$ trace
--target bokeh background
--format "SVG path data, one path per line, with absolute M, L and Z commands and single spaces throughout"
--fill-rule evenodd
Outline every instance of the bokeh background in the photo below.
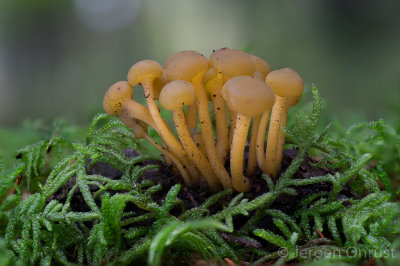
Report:
M 309 88 L 312 83 L 317 85 L 325 102 L 325 112 L 346 124 L 356 121 L 382 118 L 390 123 L 399 124 L 400 114 L 400 1 L 382 0 L 349 1 L 345 0 L 305 0 L 301 1 L 283 0 L 241 0 L 73 0 L 65 1 L 43 0 L 0 0 L 0 127 L 7 128 L 19 125 L 26 119 L 65 117 L 75 123 L 86 124 L 95 113 L 102 112 L 102 98 L 109 85 L 117 81 L 126 79 L 126 74 L 132 64 L 143 59 L 154 59 L 163 64 L 168 56 L 180 50 L 193 49 L 208 55 L 215 49 L 227 46 L 247 51 L 263 58 L 275 69 L 287 66 L 298 71 Z

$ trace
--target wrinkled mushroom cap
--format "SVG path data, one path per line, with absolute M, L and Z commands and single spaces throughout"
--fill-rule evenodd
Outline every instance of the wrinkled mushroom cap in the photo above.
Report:
M 213 52 L 210 57 L 210 66 L 218 72 L 219 72 L 228 79 L 236 76 L 247 75 L 253 75 L 255 69 L 255 65 L 249 54 L 239 50 L 227 48 L 223 48 Z
M 229 108 L 234 111 L 243 114 L 247 116 L 252 117 L 256 116 L 270 109 L 273 105 L 275 101 L 275 96 L 271 88 L 264 82 L 260 80 L 250 76 L 238 76 L 233 78 L 226 82 L 222 89 L 222 93 L 225 100 Z
M 191 83 L 181 80 L 175 80 L 177 81 L 172 81 L 167 84 L 161 91 L 159 99 L 160 103 L 162 107 L 168 110 L 172 110 L 178 108 L 182 108 L 186 105 L 191 105 L 194 101 L 195 96 L 194 89 Z
M 283 69 L 273 71 L 268 74 L 265 81 L 273 90 L 275 94 L 281 97 L 296 97 L 301 96 L 304 88 L 304 85 L 302 80 L 298 73 L 292 69 L 288 68 L 281 68 Z
M 249 55 L 253 61 L 255 65 L 256 72 L 258 72 L 262 74 L 264 78 L 262 79 L 264 80 L 266 76 L 270 73 L 271 70 L 269 65 L 267 62 L 260 58 L 254 55 L 249 54 L 251 55 Z
M 184 51 L 178 52 L 174 54 L 168 58 L 165 64 L 165 69 L 169 80 L 179 80 L 192 81 L 192 79 L 200 73 L 205 71 L 208 69 L 209 65 L 207 58 L 200 53 L 192 50 L 187 50 L 189 51 Z
M 142 60 L 133 65 L 130 69 L 128 73 L 127 79 L 129 83 L 132 87 L 136 86 L 144 80 L 149 78 L 153 79 L 164 76 L 163 75 L 163 70 L 161 65 L 157 62 L 153 60 Z
M 123 110 L 122 106 L 122 102 L 126 100 L 132 99 L 133 94 L 133 90 L 129 83 L 125 81 L 119 81 L 110 86 L 103 99 L 103 107 L 107 114 L 112 115 L 116 115 L 120 114 Z

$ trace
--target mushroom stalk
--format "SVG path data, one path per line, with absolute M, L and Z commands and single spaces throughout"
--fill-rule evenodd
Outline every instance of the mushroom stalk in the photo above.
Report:
M 211 90 L 211 97 L 215 120 L 217 136 L 216 148 L 218 157 L 221 162 L 225 163 L 227 155 L 229 150 L 228 129 L 228 124 L 226 114 L 225 100 L 224 100 L 221 92 L 222 86 L 222 77 L 217 77 L 218 80 Z
M 195 128 L 197 129 L 192 130 L 191 133 L 192 138 L 196 145 L 205 157 L 207 157 L 207 156 L 203 140 L 202 141 L 202 136 L 199 129 Z
M 197 170 L 194 165 L 193 162 L 188 156 L 181 144 L 176 138 L 164 120 L 161 116 L 159 109 L 154 99 L 154 94 L 151 80 L 143 80 L 142 84 L 146 98 L 147 104 L 151 115 L 162 139 L 163 139 L 168 148 L 169 149 L 181 159 L 184 165 L 188 167 L 190 172 L 195 180 L 193 181 L 198 182 L 198 177 Z
M 275 172 L 278 173 L 279 173 L 282 160 L 284 143 L 285 143 L 285 135 L 281 129 L 278 138 L 277 146 L 276 163 L 276 168 Z M 288 110 L 289 112 L 290 105 L 287 103 L 286 102 L 284 109 L 281 120 L 281 128 L 287 126 Z
M 281 122 L 281 128 L 287 126 L 288 114 L 289 109 L 293 106 L 298 105 L 296 104 L 300 101 L 301 95 L 301 94 L 295 97 L 288 97 L 286 103 Z M 279 173 L 282 160 L 284 143 L 285 143 L 285 135 L 282 130 L 278 138 L 277 158 L 277 165 L 276 172 Z
M 222 90 L 223 96 L 227 103 L 228 108 L 236 112 L 237 116 L 235 126 L 231 147 L 230 165 L 233 187 L 240 192 L 250 191 L 251 185 L 247 177 L 243 175 L 244 158 L 243 157 L 247 139 L 248 131 L 250 126 L 251 118 L 256 117 L 257 119 L 273 105 L 275 98 L 271 88 L 267 86 L 264 82 L 249 76 L 237 76 L 226 82 Z M 253 143 L 254 141 L 256 129 L 254 129 Z
M 145 133 L 144 138 L 148 141 L 158 150 L 167 158 L 169 158 L 172 162 L 178 169 L 180 173 L 186 184 L 190 187 L 194 185 L 194 183 L 191 178 L 186 169 L 178 158 L 170 152 L 168 151 L 163 147 L 158 144 L 150 137 L 146 134 Z
M 257 138 L 256 150 L 257 158 L 257 162 L 260 169 L 264 172 L 265 172 L 265 165 L 266 161 L 265 154 L 265 137 L 267 129 L 270 114 L 270 110 L 267 110 L 269 111 L 263 113 L 261 117 L 258 129 Z
M 186 121 L 188 129 L 191 130 L 197 128 L 197 105 L 194 101 L 194 103 L 188 106 L 188 108 L 187 113 L 185 117 L 186 117 Z
M 127 117 L 136 119 L 141 121 L 153 128 L 159 133 L 157 128 L 152 117 L 151 116 L 148 108 L 131 99 L 129 100 L 124 101 L 121 103 L 123 110 L 123 115 Z
M 203 135 L 203 139 L 208 158 L 216 176 L 224 188 L 231 188 L 232 186 L 230 177 L 220 160 L 218 159 L 216 149 L 214 142 L 214 137 L 208 101 L 207 95 L 202 83 L 202 78 L 204 71 L 193 78 L 192 83 L 195 90 L 196 99 L 197 101 L 200 124 L 202 131 Z
M 228 108 L 229 122 L 230 120 L 229 129 L 229 146 L 230 144 L 231 146 L 234 133 L 235 126 L 237 114 L 233 111 Z
M 247 176 L 251 176 L 254 174 L 257 164 L 256 148 L 258 131 L 259 126 L 261 118 L 261 115 L 258 116 L 253 118 L 249 147 L 248 154 L 248 161 L 246 170 L 246 174 Z
M 215 51 L 210 55 L 210 67 L 216 71 L 222 80 L 221 86 L 229 80 L 234 77 L 238 76 L 253 75 L 255 68 L 255 64 L 252 59 L 250 55 L 242 51 L 234 49 L 227 48 L 223 48 Z M 235 126 L 236 117 L 234 112 L 229 111 L 228 107 L 229 114 L 230 126 L 228 142 L 228 147 L 231 145 Z M 226 112 L 224 109 L 224 116 L 226 116 Z
M 145 123 L 144 125 L 140 124 L 139 120 L 125 116 L 124 114 L 121 114 L 117 116 L 121 122 L 127 126 L 131 128 L 134 134 L 137 139 L 142 139 L 147 132 L 147 126 Z
M 273 107 L 268 138 L 266 160 L 266 173 L 275 178 L 279 170 L 281 161 L 284 141 L 283 131 L 281 129 L 281 125 L 286 124 L 288 108 L 298 102 L 304 89 L 304 85 L 302 80 L 298 73 L 289 68 L 283 68 L 283 69 L 272 71 L 266 77 L 265 82 L 273 89 L 276 96 L 276 103 Z
M 123 112 L 118 116 L 122 122 L 130 127 L 134 132 L 136 137 L 138 137 L 135 132 L 140 132 L 139 125 L 132 124 L 132 122 L 129 122 L 128 119 L 135 119 L 146 124 L 148 126 L 152 127 L 157 133 L 157 134 L 161 136 L 160 132 L 156 126 L 151 116 L 147 107 L 141 105 L 134 100 L 130 100 L 122 103 Z M 187 175 L 187 170 L 184 174 L 177 164 L 177 167 L 186 183 L 186 177 L 183 175 Z M 170 157 L 163 153 L 165 157 L 166 163 L 174 162 Z M 163 145 L 162 149 L 166 150 L 165 145 Z M 157 147 L 154 148 L 158 149 Z
M 186 151 L 192 158 L 198 168 L 208 184 L 211 191 L 215 192 L 219 190 L 220 186 L 218 180 L 214 178 L 214 174 L 212 169 L 209 163 L 206 158 L 197 147 L 190 135 L 189 131 L 186 125 L 184 113 L 181 107 L 172 110 L 173 117 L 177 132 L 180 139 Z
M 166 157 L 165 161 L 168 165 L 173 163 L 171 159 L 167 157 Z M 162 145 L 160 145 L 162 148 L 166 150 L 167 149 L 166 145 L 162 142 Z
M 276 100 L 272 110 L 270 125 L 268 133 L 266 156 L 265 171 L 271 178 L 275 178 L 277 174 L 276 169 L 277 160 L 276 156 L 278 148 L 278 142 L 277 144 L 278 137 L 281 132 L 280 128 L 281 124 L 282 116 L 286 103 L 286 98 L 276 95 Z
M 232 141 L 230 161 L 230 166 L 233 186 L 237 191 L 242 192 L 246 192 L 251 189 L 251 185 L 248 179 L 243 176 L 243 159 L 244 151 L 246 143 L 247 135 L 251 120 L 251 118 L 237 112 L 236 127 L 235 125 L 234 135 Z
M 123 122 L 123 123 L 132 129 L 134 133 L 136 138 L 145 138 L 149 143 L 163 154 L 166 160 L 168 159 L 169 160 L 173 162 L 178 169 L 180 173 L 186 184 L 190 187 L 194 185 L 187 171 L 183 166 L 181 162 L 173 154 L 169 152 L 163 147 L 159 145 L 151 138 L 148 135 L 145 128 L 144 129 L 138 120 L 125 115 L 127 114 L 122 114 L 117 117 Z

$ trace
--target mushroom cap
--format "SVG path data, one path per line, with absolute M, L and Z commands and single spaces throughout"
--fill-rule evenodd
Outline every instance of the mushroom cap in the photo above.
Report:
M 254 62 L 256 71 L 260 72 L 264 77 L 263 80 L 264 80 L 266 76 L 270 73 L 271 69 L 268 63 L 264 60 L 254 55 L 249 54 L 251 55 L 250 56 L 253 61 Z
M 131 86 L 136 86 L 144 80 L 142 79 L 150 78 L 154 79 L 157 78 L 162 77 L 163 73 L 163 70 L 161 65 L 157 62 L 153 60 L 142 60 L 133 65 L 130 69 L 128 73 L 127 78 L 128 81 Z
M 168 78 L 166 74 L 166 72 L 164 69 L 163 74 L 161 77 L 156 77 L 158 78 L 154 79 L 153 85 L 154 91 L 154 98 L 158 99 L 161 91 L 164 86 L 169 82 Z
M 295 97 L 291 97 L 287 98 L 288 105 L 291 107 L 297 105 L 297 104 L 300 100 L 301 99 L 301 95 Z
M 213 52 L 210 57 L 210 66 L 218 72 L 219 72 L 228 79 L 236 76 L 247 75 L 253 75 L 255 69 L 255 65 L 250 55 L 242 51 L 234 49 L 228 48 L 223 48 Z
M 210 68 L 204 73 L 203 78 L 203 84 L 207 84 L 210 80 L 214 79 L 218 74 L 217 71 L 212 68 Z
M 170 56 L 167 60 L 165 64 L 165 69 L 169 80 L 179 80 L 192 81 L 192 79 L 200 73 L 207 70 L 209 66 L 208 60 L 201 53 L 191 50 L 184 51 L 178 52 Z
M 122 106 L 122 102 L 126 100 L 132 99 L 133 94 L 133 90 L 129 83 L 125 81 L 119 81 L 110 86 L 105 95 L 103 99 L 103 107 L 107 114 L 112 115 L 116 115 L 120 114 L 123 110 Z
M 233 78 L 226 82 L 222 89 L 222 93 L 225 100 L 229 108 L 234 111 L 243 114 L 247 116 L 252 117 L 256 116 L 270 109 L 273 105 L 275 101 L 275 95 L 270 87 L 262 81 L 251 76 L 238 76 Z
M 258 80 L 264 81 L 266 76 L 257 70 L 256 70 L 252 76 L 255 78 L 260 79 Z
M 303 81 L 296 71 L 292 69 L 288 68 L 281 68 L 283 69 L 273 71 L 268 74 L 265 81 L 273 90 L 275 94 L 281 97 L 297 97 L 301 95 L 303 91 L 304 87 Z
M 183 80 L 176 80 L 170 82 L 162 88 L 160 95 L 159 100 L 162 107 L 168 110 L 172 110 L 177 108 L 181 108 L 185 105 L 190 105 L 194 102 L 195 96 L 194 89 L 191 83 Z
M 204 73 L 203 77 L 203 81 L 204 87 L 207 93 L 208 99 L 209 100 L 211 100 L 210 96 L 212 93 L 212 88 L 220 87 L 222 85 L 219 85 L 215 84 L 219 82 L 219 81 L 217 77 L 219 75 L 214 69 L 210 68 Z

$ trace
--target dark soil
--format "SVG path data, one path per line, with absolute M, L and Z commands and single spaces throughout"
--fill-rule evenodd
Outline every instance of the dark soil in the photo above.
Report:
M 162 189 L 153 195 L 153 199 L 157 202 L 161 204 L 170 188 L 177 183 L 181 183 L 182 187 L 177 197 L 185 203 L 187 210 L 202 204 L 211 194 L 207 191 L 207 187 L 204 183 L 200 188 L 192 189 L 182 184 L 181 179 L 172 169 L 171 165 L 167 165 L 157 161 L 144 161 L 141 165 L 157 164 L 160 168 L 147 171 L 143 174 L 142 180 L 151 180 L 153 183 L 162 185 Z M 271 208 L 280 210 L 290 215 L 296 208 L 299 201 L 304 198 L 315 193 L 331 190 L 331 183 L 317 183 L 317 184 L 295 187 L 297 194 L 296 196 L 282 194 L 276 199 Z M 325 175 L 328 173 L 335 174 L 330 169 L 319 167 L 314 167 L 312 164 L 318 160 L 308 156 L 301 165 L 299 169 L 295 174 L 293 178 L 300 179 Z M 113 179 L 118 179 L 122 176 L 122 172 L 105 163 L 99 162 L 88 168 L 87 173 L 92 174 L 101 175 Z M 250 200 L 268 191 L 268 187 L 265 182 L 261 177 L 261 170 L 257 169 L 255 173 L 251 178 L 253 189 L 249 192 L 244 196 Z M 76 181 L 74 176 L 48 200 L 56 199 L 61 202 L 64 202 L 69 190 L 75 185 Z M 74 195 L 71 201 L 71 211 L 90 211 L 84 200 L 82 194 L 78 191 Z M 226 241 L 236 243 L 243 246 L 260 248 L 260 243 L 242 239 L 226 233 L 220 234 Z M 298 152 L 296 149 L 288 149 L 284 151 L 282 162 L 281 172 L 285 171 L 292 161 L 296 156 Z M 238 193 L 233 193 L 222 198 L 217 205 L 212 208 L 211 212 L 218 212 L 231 201 L 230 200 Z M 274 231 L 275 226 L 271 218 L 267 217 L 257 225 L 261 228 L 267 228 Z M 145 214 L 144 210 L 140 209 L 132 203 L 128 203 L 125 210 L 128 211 L 134 211 L 136 215 Z M 234 219 L 234 226 L 238 228 L 250 218 L 239 215 Z M 138 153 L 132 149 L 128 149 L 124 152 L 128 158 L 138 156 Z M 349 189 L 344 186 L 342 193 L 339 197 L 345 198 L 351 196 Z M 180 207 L 176 206 L 171 212 L 177 216 L 183 212 Z M 153 221 L 147 221 L 139 225 L 146 226 L 151 226 Z M 93 193 L 98 189 L 95 185 L 90 187 Z M 269 244 L 260 240 L 263 246 L 269 246 Z M 95 202 L 100 206 L 101 204 L 99 198 Z M 114 194 L 119 191 L 110 191 L 109 194 Z M 229 171 L 229 162 L 227 162 L 226 166 Z M 244 156 L 247 157 L 247 149 Z
M 176 183 L 182 183 L 180 177 L 171 169 L 171 165 L 167 165 L 153 160 L 142 162 L 141 165 L 157 164 L 160 168 L 144 172 L 142 180 L 150 180 L 157 184 L 162 184 L 162 190 L 156 193 L 153 198 L 157 202 L 161 203 L 169 189 Z M 287 195 L 280 195 L 273 205 L 272 208 L 281 210 L 289 214 L 300 200 L 312 194 L 323 191 L 330 191 L 331 187 L 331 183 L 318 183 L 318 184 L 296 187 L 297 196 Z M 178 197 L 185 202 L 187 209 L 199 206 L 206 199 L 211 195 L 208 191 L 205 183 L 200 188 L 192 189 L 183 185 Z M 320 176 L 329 173 L 333 174 L 332 170 L 325 168 L 315 168 L 312 164 L 318 161 L 311 157 L 307 157 L 302 164 L 293 178 L 309 178 L 315 176 Z M 88 168 L 87 173 L 92 174 L 101 175 L 113 179 L 117 179 L 122 176 L 122 172 L 105 163 L 99 162 Z M 254 188 L 246 194 L 246 198 L 252 199 L 268 191 L 267 185 L 261 177 L 262 171 L 258 168 L 255 173 L 251 178 Z M 58 191 L 51 197 L 47 200 L 55 199 L 62 202 L 64 201 L 69 190 L 75 185 L 76 181 L 74 176 Z M 83 199 L 81 193 L 75 193 L 71 203 L 71 209 L 75 211 L 90 211 Z M 288 149 L 284 151 L 282 162 L 281 172 L 285 171 L 297 154 L 297 149 Z M 128 149 L 124 151 L 128 158 L 140 155 L 134 149 Z M 231 198 L 236 194 L 225 197 L 217 207 L 215 211 L 218 211 L 220 207 L 229 202 Z M 346 187 L 343 192 L 346 193 L 340 197 L 347 197 L 350 193 Z M 94 192 L 98 189 L 95 185 L 89 188 Z M 229 160 L 225 165 L 229 171 Z M 247 157 L 247 149 L 244 156 Z M 179 215 L 179 211 L 175 214 Z M 109 192 L 113 194 L 116 192 Z
M 182 188 L 178 197 L 185 202 L 187 209 L 199 206 L 206 199 L 211 195 L 208 191 L 205 182 L 200 188 L 192 189 L 185 186 L 182 182 L 181 178 L 171 169 L 171 165 L 167 165 L 157 161 L 150 160 L 140 163 L 141 166 L 152 164 L 156 164 L 160 168 L 147 171 L 143 175 L 142 180 L 151 180 L 153 183 L 162 185 L 163 189 L 154 195 L 154 201 L 161 202 L 171 187 L 177 183 L 182 183 Z M 283 195 L 278 198 L 274 204 L 274 208 L 287 212 L 291 210 L 298 201 L 307 196 L 322 191 L 330 191 L 331 187 L 331 183 L 318 183 L 318 184 L 296 187 L 297 196 Z M 320 176 L 329 173 L 333 174 L 332 170 L 325 168 L 315 168 L 312 164 L 318 161 L 308 156 L 302 164 L 293 178 L 307 178 L 315 176 Z M 92 174 L 101 175 L 113 179 L 118 179 L 122 176 L 122 172 L 105 163 L 99 162 L 88 168 L 87 173 Z M 258 167 L 251 179 L 254 188 L 250 192 L 246 193 L 246 198 L 252 199 L 268 191 L 265 181 L 261 178 L 262 172 Z M 58 191 L 53 196 L 48 199 L 49 201 L 53 199 L 63 202 L 69 190 L 75 185 L 76 181 L 74 176 Z M 297 149 L 288 149 L 284 151 L 282 162 L 281 172 L 285 171 L 297 154 Z M 80 193 L 76 193 L 71 203 L 71 208 L 75 211 L 89 211 Z M 128 149 L 124 151 L 128 158 L 140 155 L 134 149 Z M 94 192 L 98 189 L 94 185 L 89 188 Z M 229 160 L 225 165 L 229 171 Z M 230 199 L 226 199 L 228 203 Z

